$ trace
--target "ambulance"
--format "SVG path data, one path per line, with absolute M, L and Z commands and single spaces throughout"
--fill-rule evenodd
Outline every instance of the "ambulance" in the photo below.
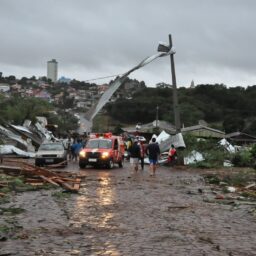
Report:
M 121 136 L 115 136 L 110 133 L 105 133 L 103 134 L 91 134 L 90 137 L 85 146 L 79 153 L 79 164 L 80 168 L 84 168 L 88 165 L 96 167 L 102 166 L 112 169 L 116 163 L 119 167 L 123 167 L 125 147 L 124 142 Z

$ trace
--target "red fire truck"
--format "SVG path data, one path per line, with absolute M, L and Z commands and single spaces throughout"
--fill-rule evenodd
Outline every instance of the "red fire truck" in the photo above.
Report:
M 124 155 L 125 148 L 124 146 L 124 142 L 121 136 L 115 136 L 110 133 L 106 133 L 102 134 L 92 134 L 87 142 L 85 147 L 80 151 L 79 156 L 79 164 L 80 168 L 85 168 L 88 164 L 95 167 L 100 166 L 105 166 L 110 169 L 113 168 L 114 164 L 118 164 L 120 168 L 123 167 Z

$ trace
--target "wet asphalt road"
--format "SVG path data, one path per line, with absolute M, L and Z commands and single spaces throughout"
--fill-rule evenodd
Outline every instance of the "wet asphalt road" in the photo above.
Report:
M 256 224 L 255 217 L 249 214 L 249 206 L 237 207 L 226 205 L 205 203 L 202 199 L 214 197 L 209 188 L 202 177 L 194 171 L 187 171 L 162 167 L 158 169 L 156 177 L 149 177 L 148 168 L 135 174 L 131 173 L 127 161 L 123 169 L 116 167 L 111 170 L 92 169 L 80 170 L 76 162 L 71 162 L 65 170 L 80 173 L 85 176 L 78 194 L 71 194 L 71 196 L 59 199 L 53 196 L 53 191 L 38 191 L 19 194 L 14 196 L 10 204 L 4 207 L 20 207 L 27 210 L 23 213 L 13 216 L 3 216 L 2 221 L 12 221 L 18 227 L 16 240 L 10 239 L 0 242 L 0 255 L 143 255 L 147 256 L 155 255 L 256 255 Z M 198 188 L 202 189 L 204 193 L 198 193 Z

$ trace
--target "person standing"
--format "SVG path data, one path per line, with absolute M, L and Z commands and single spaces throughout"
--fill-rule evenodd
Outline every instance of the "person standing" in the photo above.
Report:
M 74 161 L 78 160 L 76 158 L 75 149 L 76 151 L 76 146 L 77 144 L 76 139 L 74 139 L 70 149 L 71 153 L 71 160 L 76 160 Z
M 140 140 L 139 139 L 138 144 L 140 148 L 140 157 L 139 161 L 140 159 L 141 170 L 144 170 L 144 162 L 145 152 L 145 148 L 142 140 Z
M 132 168 L 134 172 L 137 172 L 138 171 L 138 167 L 140 155 L 140 148 L 138 144 L 138 142 L 139 141 L 135 140 L 134 141 L 130 147 L 129 149 L 130 159 L 130 163 Z
M 128 155 L 127 156 L 128 161 L 130 158 L 130 149 L 132 145 L 132 141 L 131 138 L 128 138 L 127 142 L 126 140 L 126 150 Z
M 79 153 L 82 148 L 82 144 L 80 139 L 76 139 L 71 146 L 71 148 L 72 160 L 73 160 L 77 161 L 79 154 Z
M 156 143 L 156 138 L 152 138 L 151 142 L 148 146 L 146 152 L 147 156 L 148 155 L 150 166 L 150 176 L 155 176 L 156 168 L 156 164 L 157 164 L 160 153 L 160 149 L 158 143 Z
M 168 153 L 168 161 L 169 165 L 173 166 L 176 162 L 177 160 L 177 152 L 173 144 L 172 144 L 170 149 Z
M 79 157 L 79 154 L 81 150 L 83 147 L 82 140 L 80 139 L 78 139 L 77 142 L 75 149 L 75 156 L 76 162 Z
M 72 159 L 71 146 L 73 143 L 73 139 L 69 136 L 67 140 L 66 146 L 68 158 L 68 160 L 71 160 Z

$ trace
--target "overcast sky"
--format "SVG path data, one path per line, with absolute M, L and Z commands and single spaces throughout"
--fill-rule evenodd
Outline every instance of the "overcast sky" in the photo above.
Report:
M 46 75 L 47 60 L 56 59 L 59 64 L 58 77 L 63 76 L 80 80 L 86 80 L 100 77 L 125 73 L 145 58 L 156 53 L 159 40 L 168 42 L 168 34 L 172 34 L 173 45 L 176 51 L 175 58 L 177 85 L 188 87 L 193 79 L 195 84 L 208 83 L 225 83 L 228 87 L 256 85 L 256 13 L 256 0 L 250 0 L 90 0 L 0 0 L 0 27 L 1 33 L 0 46 L 0 70 L 4 76 L 13 75 L 19 78 L 23 76 L 30 77 L 34 75 L 37 77 Z M 143 68 L 132 73 L 129 77 L 145 81 L 147 86 L 155 86 L 156 83 L 163 82 L 171 84 L 170 61 L 168 56 L 156 60 Z M 94 81 L 99 84 L 107 83 L 110 79 Z

